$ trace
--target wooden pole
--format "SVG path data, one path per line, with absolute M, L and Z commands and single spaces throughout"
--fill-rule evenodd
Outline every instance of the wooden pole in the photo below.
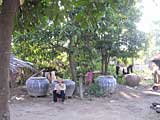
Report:
M 35 77 L 39 75 L 39 74 L 45 70 L 46 69 L 43 69 L 39 71 L 31 76 L 29 77 Z
M 84 75 L 80 74 L 79 83 L 79 88 L 80 94 L 80 98 L 83 99 L 83 76 Z

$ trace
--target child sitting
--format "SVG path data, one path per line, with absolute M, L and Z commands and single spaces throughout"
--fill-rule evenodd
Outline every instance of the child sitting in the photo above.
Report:
M 65 85 L 63 80 L 61 79 L 56 82 L 58 82 L 55 86 L 54 90 L 53 91 L 53 101 L 56 102 L 57 102 L 57 98 L 62 98 L 62 101 L 63 103 L 65 99 L 65 95 L 66 85 Z

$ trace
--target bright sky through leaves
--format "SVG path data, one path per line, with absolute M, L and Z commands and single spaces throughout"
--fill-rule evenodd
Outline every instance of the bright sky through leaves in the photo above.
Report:
M 154 21 L 158 21 L 159 20 L 160 22 L 160 13 L 159 15 L 160 9 L 160 0 L 142 0 L 142 2 L 143 3 L 139 4 L 143 6 L 142 10 L 143 14 L 141 18 L 141 20 L 137 25 L 139 26 L 137 26 L 139 30 L 141 30 L 145 32 L 151 32 L 149 31 L 153 30 L 154 26 L 153 23 Z

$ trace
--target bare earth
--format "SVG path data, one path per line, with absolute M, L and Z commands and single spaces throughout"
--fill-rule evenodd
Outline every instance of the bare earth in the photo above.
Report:
M 83 100 L 81 100 L 77 97 L 71 99 L 67 99 L 65 103 L 66 104 L 58 103 L 52 103 L 52 98 L 50 94 L 46 97 L 40 97 L 36 98 L 30 97 L 25 93 L 24 90 L 19 89 L 24 92 L 21 93 L 16 93 L 11 99 L 10 106 L 11 116 L 11 120 L 160 120 L 160 113 L 156 113 L 154 110 L 150 109 L 150 106 L 152 102 L 160 102 L 160 93 L 155 93 L 151 91 L 148 88 L 150 87 L 144 87 L 132 88 L 120 85 L 117 90 L 117 93 L 109 97 L 97 98 L 92 98 L 91 100 L 86 98 Z

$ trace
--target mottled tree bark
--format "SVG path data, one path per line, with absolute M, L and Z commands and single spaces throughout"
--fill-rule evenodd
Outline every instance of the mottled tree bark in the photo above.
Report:
M 109 53 L 106 53 L 105 58 L 105 75 L 109 74 L 108 73 L 108 67 L 110 59 L 110 57 Z
M 14 17 L 16 13 L 16 11 L 19 5 L 19 0 L 3 0 L 1 12 L 0 10 L 0 120 L 10 120 L 9 108 L 8 104 L 9 92 L 9 83 L 8 85 L 9 77 L 9 60 L 11 44 L 11 38 L 14 22 Z
M 77 81 L 77 76 L 76 65 L 73 55 L 69 53 L 69 63 L 71 72 L 72 78 L 73 81 Z
M 103 50 L 101 50 L 101 72 L 104 76 L 105 70 L 105 65 L 104 67 L 105 63 L 105 59 Z
M 68 57 L 69 61 L 70 69 L 72 77 L 73 82 L 74 81 L 77 81 L 77 75 L 76 64 L 74 56 L 72 51 L 73 45 L 73 41 L 71 38 L 69 45 L 69 49 L 67 53 L 68 53 Z

